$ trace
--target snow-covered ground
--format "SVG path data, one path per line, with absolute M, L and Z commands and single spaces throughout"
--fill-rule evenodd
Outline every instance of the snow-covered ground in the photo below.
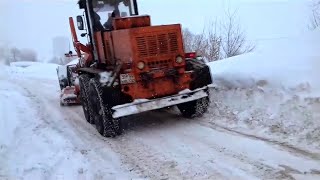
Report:
M 95 144 L 87 143 L 92 138 L 81 135 L 83 130 L 77 127 L 84 123 L 81 109 L 78 107 L 68 109 L 59 108 L 58 101 L 59 89 L 57 80 L 53 80 L 55 76 L 47 77 L 55 72 L 53 65 L 43 64 L 38 64 L 25 69 L 14 67 L 7 68 L 7 72 L 2 72 L 0 76 L 0 174 L 0 179 L 77 179 L 114 179 L 116 178 L 125 179 L 131 175 L 121 169 L 121 164 L 116 154 L 108 148 L 102 139 L 96 135 L 95 129 L 91 126 L 87 126 L 85 131 L 90 132 L 92 137 L 96 137 Z M 32 68 L 32 73 L 29 73 Z
M 254 135 L 266 137 L 287 144 L 296 146 L 309 151 L 320 152 L 320 83 L 319 79 L 320 73 L 319 69 L 320 65 L 320 29 L 296 38 L 282 39 L 270 42 L 259 48 L 256 52 L 232 58 L 222 61 L 210 63 L 212 75 L 217 87 L 212 93 L 212 98 L 214 102 L 214 108 L 211 109 L 212 122 L 216 123 L 225 127 Z
M 56 70 L 58 66 L 57 64 L 46 63 L 46 64 L 38 62 L 15 62 L 10 64 L 10 68 L 6 67 L 6 71 L 11 75 L 9 76 L 13 76 L 18 77 L 16 76 L 33 78 L 42 79 L 57 79 L 57 72 Z
M 56 73 L 57 65 L 37 63 L 33 64 L 14 64 L 10 67 L 1 65 L 0 78 L 0 179 L 167 179 L 320 179 L 320 152 L 319 141 L 320 133 L 319 110 L 320 104 L 317 66 L 320 55 L 316 50 L 320 45 L 320 32 L 315 32 L 296 39 L 284 40 L 262 47 L 253 53 L 210 64 L 216 88 L 211 91 L 212 104 L 204 117 L 190 120 L 181 117 L 175 108 L 140 114 L 124 119 L 125 133 L 120 137 L 113 139 L 104 138 L 99 135 L 93 126 L 86 122 L 80 106 L 59 107 L 59 86 Z

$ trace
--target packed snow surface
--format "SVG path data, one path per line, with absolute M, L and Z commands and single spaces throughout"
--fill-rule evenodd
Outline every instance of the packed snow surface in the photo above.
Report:
M 56 70 L 57 65 L 40 63 L 5 66 L 0 64 L 0 102 L 0 179 L 145 179 L 311 179 L 320 179 L 320 121 L 320 100 L 319 96 L 318 69 L 320 54 L 316 49 L 320 46 L 319 31 L 296 38 L 285 39 L 261 46 L 255 52 L 212 63 L 209 63 L 214 81 L 210 95 L 212 102 L 207 113 L 203 117 L 192 120 L 182 118 L 176 108 L 164 109 L 145 113 L 122 119 L 124 134 L 116 139 L 103 138 L 97 132 L 94 126 L 86 122 L 81 106 L 60 107 L 59 102 L 60 92 Z

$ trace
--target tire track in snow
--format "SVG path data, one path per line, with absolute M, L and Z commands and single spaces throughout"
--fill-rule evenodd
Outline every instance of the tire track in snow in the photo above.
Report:
M 288 180 L 294 179 L 291 175 L 273 167 L 262 162 L 254 159 L 250 159 L 250 157 L 236 151 L 236 149 L 229 149 L 220 144 L 216 143 L 213 141 L 206 139 L 202 139 L 201 143 L 206 144 L 210 149 L 214 149 L 215 151 L 220 153 L 223 157 L 228 157 L 233 164 L 234 162 L 234 166 L 237 167 L 245 172 L 250 172 L 250 174 L 254 174 L 257 177 L 265 179 L 290 179 Z M 197 141 L 197 136 L 196 138 L 194 134 L 190 136 L 187 136 L 194 141 Z M 252 166 L 249 168 L 244 165 L 245 164 Z
M 158 152 L 152 149 L 147 145 L 142 143 L 141 142 L 131 138 L 124 137 L 122 138 L 117 138 L 112 144 L 113 148 L 122 156 L 122 161 L 131 166 L 130 170 L 139 174 L 144 178 L 157 179 L 191 179 L 186 176 L 178 169 L 176 167 L 178 162 L 173 161 L 169 158 L 165 156 L 160 152 Z
M 165 119 L 162 114 L 160 119 L 155 119 L 158 112 L 151 112 L 149 119 L 152 119 L 151 123 L 156 121 L 155 126 L 151 127 L 149 126 L 141 132 L 135 132 L 133 137 L 140 136 L 141 141 L 155 149 L 161 149 L 164 147 L 154 145 L 154 136 L 165 136 L 164 141 L 158 142 L 163 144 L 163 146 L 175 151 L 180 147 L 171 145 L 175 144 L 168 139 L 178 138 L 182 141 L 187 141 L 183 139 L 194 139 L 182 144 L 185 146 L 190 146 L 192 149 L 202 145 L 204 147 L 201 152 L 205 152 L 215 148 L 216 152 L 221 151 L 225 142 L 220 142 L 219 138 L 224 139 L 226 141 L 235 139 L 237 141 L 245 143 L 241 146 L 232 140 L 229 144 L 235 143 L 234 148 L 226 145 L 225 149 L 226 155 L 221 156 L 227 158 L 233 156 L 242 162 L 242 166 L 246 168 L 246 164 L 252 164 L 256 170 L 255 172 L 250 171 L 250 169 L 245 170 L 257 175 L 257 176 L 264 177 L 268 179 L 295 179 L 294 175 L 299 174 L 303 176 L 311 174 L 313 175 L 317 175 L 318 169 L 320 168 L 320 164 L 318 160 L 309 157 L 302 154 L 291 152 L 287 149 L 277 145 L 258 139 L 254 139 L 229 132 L 224 130 L 208 127 L 208 124 L 200 124 L 199 119 L 189 121 L 189 120 L 174 115 Z M 266 152 L 267 157 L 272 159 L 265 159 L 263 155 L 256 152 L 251 155 L 250 151 L 257 149 L 259 152 L 259 148 L 262 148 L 261 153 Z M 211 139 L 206 141 L 203 134 L 197 135 L 197 132 L 203 132 L 201 131 L 207 132 L 207 134 Z M 189 130 L 184 134 L 179 132 L 189 127 L 190 126 Z M 243 149 L 242 146 L 252 146 L 252 144 L 258 147 L 246 148 Z M 206 146 L 210 142 L 214 144 L 213 148 Z M 200 164 L 204 162 L 198 162 L 196 158 L 193 163 Z M 247 154 L 245 150 L 248 150 L 249 154 Z M 300 162 L 304 162 L 305 167 Z M 218 132 L 219 136 L 215 137 Z M 209 133 L 207 129 L 211 129 Z M 266 171 L 261 172 L 261 169 Z M 241 152 L 242 149 L 245 153 Z M 196 127 L 200 126 L 204 128 Z M 205 155 L 206 153 L 200 155 Z M 241 162 L 239 166 L 241 167 Z
M 306 152 L 297 148 L 285 145 L 276 141 L 272 141 L 268 139 L 264 138 L 262 138 L 231 130 L 227 128 L 221 127 L 218 125 L 212 123 L 196 122 L 199 124 L 205 127 L 210 128 L 216 131 L 219 131 L 223 133 L 227 133 L 232 135 L 236 135 L 251 139 L 260 141 L 269 144 L 277 150 L 282 151 L 286 153 L 291 155 L 287 157 L 289 159 L 286 161 L 291 162 L 289 158 L 292 154 L 292 157 L 296 157 L 297 159 L 301 159 L 301 161 L 297 160 L 293 166 L 299 164 L 304 161 L 304 163 L 306 163 L 313 167 L 316 167 L 317 169 L 310 168 L 308 171 L 301 170 L 298 168 L 294 168 L 290 167 L 290 163 L 286 165 L 280 164 L 277 165 L 283 169 L 277 171 L 277 173 L 280 175 L 281 179 L 283 175 L 293 178 L 291 174 L 308 175 L 316 175 L 316 177 L 320 178 L 320 174 L 319 171 L 320 165 L 319 160 L 317 154 L 314 154 Z M 284 159 L 280 161 L 285 161 L 285 157 Z
M 292 145 L 282 142 L 277 141 L 262 137 L 249 134 L 242 132 L 217 124 L 213 122 L 205 122 L 203 121 L 200 123 L 199 124 L 206 127 L 209 127 L 215 130 L 226 132 L 228 132 L 232 134 L 239 135 L 245 137 L 251 138 L 251 139 L 263 141 L 268 143 L 272 145 L 281 149 L 284 149 L 289 152 L 300 156 L 303 157 L 307 157 L 310 159 L 316 160 L 320 160 L 320 155 L 319 153 L 315 153 L 300 149 Z
M 58 97 L 52 98 L 52 92 L 36 92 L 31 92 L 33 88 L 29 84 L 30 93 L 36 93 L 36 104 L 38 104 L 38 109 L 44 111 L 43 120 L 51 123 L 49 127 L 56 126 L 56 130 L 61 134 L 71 139 L 73 146 L 78 147 L 77 151 L 87 150 L 90 156 L 91 162 L 102 163 L 108 163 L 109 159 L 106 159 L 109 153 L 105 149 L 109 148 L 115 153 L 119 155 L 123 163 L 121 167 L 140 176 L 155 179 L 210 179 L 214 178 L 229 179 L 254 179 L 254 177 L 265 179 L 293 179 L 290 173 L 299 173 L 304 171 L 296 171 L 285 164 L 280 167 L 274 167 L 259 160 L 243 154 L 236 149 L 226 148 L 217 141 L 216 132 L 225 133 L 225 137 L 234 134 L 225 130 L 214 129 L 207 124 L 200 124 L 203 122 L 189 121 L 172 114 L 156 113 L 150 113 L 146 115 L 137 116 L 141 119 L 136 120 L 133 118 L 129 120 L 133 122 L 142 120 L 138 126 L 127 130 L 124 135 L 114 139 L 109 139 L 101 137 L 92 126 L 85 121 L 80 108 L 60 108 L 58 102 Z M 238 139 L 248 139 L 265 142 L 260 139 L 254 139 L 236 134 Z M 204 140 L 204 134 L 198 134 L 194 132 L 207 132 L 211 139 Z M 70 130 L 69 132 L 63 132 L 66 128 Z M 51 95 L 49 99 L 45 97 Z M 231 144 L 233 139 L 229 139 Z M 53 115 L 59 118 L 55 119 Z M 154 128 L 151 124 L 155 124 Z
M 108 145 L 115 153 L 119 154 L 121 159 L 124 164 L 125 162 L 125 167 L 128 171 L 133 172 L 137 174 L 142 177 L 154 179 L 189 179 L 183 176 L 181 172 L 175 168 L 175 162 L 168 160 L 168 158 L 161 155 L 161 154 L 151 150 L 149 147 L 135 140 L 129 139 L 124 135 L 115 139 L 103 138 L 94 128 L 94 132 L 90 131 L 93 130 L 85 127 L 90 126 L 85 120 L 83 116 L 81 121 L 85 122 L 84 126 L 80 126 L 75 130 L 79 131 L 79 136 L 84 137 L 86 142 L 91 145 L 97 138 L 100 142 L 98 148 L 93 149 L 92 152 L 98 151 Z M 70 121 L 73 125 L 77 127 L 78 123 L 70 118 L 66 121 Z
M 10 110 L 15 112 L 11 114 L 17 116 L 15 120 L 18 124 L 12 133 L 14 135 L 11 141 L 10 146 L 11 151 L 6 153 L 9 160 L 15 162 L 14 164 L 15 169 L 13 171 L 16 173 L 10 175 L 11 178 L 21 176 L 27 178 L 30 173 L 37 174 L 40 176 L 41 173 L 46 180 L 50 176 L 50 168 L 40 162 L 37 164 L 33 164 L 33 165 L 28 162 L 24 162 L 24 160 L 16 157 L 23 156 L 23 153 L 30 152 L 29 145 L 27 144 L 30 139 L 36 138 L 41 141 L 50 142 L 50 139 L 44 136 L 38 131 L 39 127 L 44 127 L 43 122 L 39 122 L 34 109 L 30 110 L 30 105 L 32 108 L 34 95 L 33 97 L 25 88 L 8 81 L 10 87 L 14 89 L 13 93 L 18 93 L 17 97 L 11 97 L 10 101 L 19 102 L 19 104 L 12 106 Z M 41 149 L 40 144 L 43 142 L 35 143 L 36 146 L 35 149 Z M 26 163 L 28 164 L 24 166 L 20 164 Z M 24 147 L 28 149 L 20 149 Z M 11 165 L 7 168 L 12 168 Z M 22 150 L 24 152 L 19 152 Z M 13 99 L 17 98 L 17 100 Z M 58 159 L 58 161 L 62 159 Z
M 117 163 L 117 156 L 104 141 L 103 139 L 99 138 L 94 128 L 83 119 L 74 109 L 66 108 L 61 108 L 59 104 L 59 96 L 53 96 L 52 94 L 56 94 L 51 91 L 47 92 L 42 92 L 41 90 L 37 90 L 31 85 L 36 82 L 19 82 L 18 84 L 25 89 L 28 95 L 32 99 L 35 109 L 39 115 L 40 119 L 45 123 L 43 129 L 47 128 L 53 130 L 60 136 L 66 137 L 66 141 L 70 144 L 68 153 L 74 153 L 79 154 L 81 153 L 86 162 L 85 164 L 89 163 L 90 165 L 101 166 L 100 168 L 93 170 L 96 172 L 90 172 L 94 178 L 107 178 L 109 173 L 111 179 L 115 178 L 112 172 L 124 171 L 123 165 Z M 52 177 L 52 175 L 59 170 L 58 159 L 54 165 L 50 165 L 50 174 L 45 177 Z M 83 170 L 79 169 L 80 175 L 83 174 Z M 51 94 L 51 95 L 47 97 L 46 93 Z M 89 166 L 88 171 L 92 170 Z M 123 173 L 127 175 L 132 173 Z M 131 174 L 134 178 L 135 175 Z M 48 85 L 47 83 L 42 85 Z
M 63 131 L 67 128 L 72 128 L 77 135 L 71 139 L 75 140 L 81 136 L 82 144 L 87 144 L 91 150 L 87 150 L 93 153 L 98 153 L 99 159 L 95 160 L 100 163 L 106 161 L 107 154 L 103 150 L 107 145 L 116 153 L 121 155 L 121 160 L 127 165 L 124 165 L 126 169 L 140 175 L 140 176 L 155 179 L 165 179 L 169 178 L 178 179 L 185 179 L 177 169 L 175 169 L 175 163 L 166 159 L 166 158 L 149 150 L 148 147 L 138 142 L 127 141 L 125 138 L 115 140 L 104 138 L 98 134 L 94 128 L 90 124 L 86 122 L 83 115 L 79 111 L 75 112 L 73 111 L 80 108 L 74 108 L 70 109 L 70 107 L 61 108 L 60 107 L 58 112 L 51 103 L 56 101 L 58 102 L 58 98 L 51 99 L 51 102 L 40 97 L 41 94 L 36 95 L 36 93 L 29 90 L 30 86 L 24 84 L 25 89 L 33 98 L 38 107 L 45 108 L 46 111 L 38 109 L 40 111 L 40 117 L 60 134 L 63 134 L 67 137 L 75 136 Z M 63 120 L 70 125 L 67 127 L 62 127 L 63 122 L 59 123 L 52 119 L 51 115 L 54 114 L 59 120 Z M 69 116 L 59 117 L 59 111 L 62 111 L 63 114 L 67 114 Z M 45 107 L 49 105 L 52 113 L 48 115 L 49 109 Z M 82 146 L 78 143 L 72 142 L 74 146 Z
M 75 128 L 80 131 L 79 136 L 85 136 L 87 142 L 91 144 L 93 139 L 99 139 L 101 148 L 104 148 L 105 145 L 108 145 L 115 153 L 119 154 L 122 161 L 125 165 L 127 170 L 135 173 L 142 177 L 154 179 L 189 179 L 183 176 L 181 172 L 175 168 L 175 162 L 171 161 L 167 158 L 156 152 L 151 150 L 149 147 L 133 139 L 128 139 L 126 135 L 118 137 L 115 139 L 103 138 L 94 128 L 94 132 L 90 131 L 86 126 L 90 125 L 85 121 L 82 111 L 76 113 L 81 113 L 82 118 L 81 121 L 85 122 L 84 126 L 78 126 L 81 128 Z M 100 151 L 97 148 L 92 151 Z M 72 125 L 77 126 L 76 122 Z M 69 118 L 68 121 L 74 121 Z
M 274 168 L 254 160 L 252 160 L 243 155 L 231 151 L 214 142 L 203 139 L 203 135 L 201 131 L 205 130 L 199 125 L 185 119 L 181 119 L 180 123 L 173 123 L 174 128 L 169 126 L 173 122 L 158 125 L 155 127 L 147 127 L 144 132 L 131 134 L 131 136 L 138 137 L 141 142 L 151 147 L 154 151 L 161 150 L 168 157 L 177 162 L 177 166 L 180 166 L 181 169 L 185 169 L 183 173 L 194 178 L 207 179 L 220 177 L 224 179 L 226 178 L 237 179 L 253 179 L 257 177 L 267 179 L 273 179 L 281 177 L 281 179 L 293 179 L 289 174 L 285 174 Z M 160 145 L 155 144 L 153 141 L 154 137 L 161 137 Z M 196 131 L 200 131 L 200 134 L 191 131 L 192 127 Z M 232 175 L 235 171 L 240 175 Z M 229 172 L 230 175 L 226 176 Z M 185 164 L 191 164 L 189 165 L 183 165 Z M 166 150 L 167 148 L 171 150 Z

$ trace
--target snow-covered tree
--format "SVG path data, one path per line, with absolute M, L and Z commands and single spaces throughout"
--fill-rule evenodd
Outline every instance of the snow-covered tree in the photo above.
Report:
M 18 48 L 14 47 L 10 49 L 10 59 L 9 57 L 10 60 L 8 61 L 13 62 L 21 61 L 21 52 Z
M 205 28 L 201 34 L 193 34 L 189 29 L 185 29 L 183 30 L 183 34 L 185 50 L 187 52 L 196 52 L 197 54 L 202 56 L 210 61 L 218 60 L 219 59 L 220 45 L 220 38 L 216 33 L 215 31 L 211 31 L 210 27 L 207 31 Z
M 188 29 L 184 29 L 183 32 L 184 44 L 186 53 L 187 52 L 196 52 L 204 56 L 204 52 L 207 47 L 207 43 L 206 38 L 204 33 L 200 34 L 194 34 Z
M 206 29 L 206 31 L 204 31 L 206 35 L 207 47 L 205 50 L 205 58 L 210 61 L 215 61 L 220 59 L 221 57 L 221 52 L 222 38 L 218 31 L 217 27 L 217 23 L 216 21 L 214 22 L 210 22 Z
M 10 53 L 7 53 L 5 57 L 7 64 L 11 63 L 11 62 L 28 61 L 36 62 L 38 60 L 37 58 L 37 54 L 34 50 L 30 49 L 19 49 L 15 47 L 11 47 L 13 48 L 8 48 L 10 49 L 6 51 Z
M 8 49 L 4 46 L 0 46 L 0 63 L 3 64 L 8 64 Z
M 28 49 L 24 49 L 20 50 L 20 57 L 21 61 L 29 61 L 36 62 L 37 60 L 37 54 L 34 50 Z
M 190 52 L 196 52 L 203 57 L 209 61 L 213 61 L 234 56 L 253 51 L 255 46 L 249 43 L 244 32 L 241 28 L 240 24 L 237 23 L 236 13 L 226 13 L 226 18 L 223 22 L 219 23 L 216 21 L 208 23 L 201 34 L 194 34 L 188 29 L 183 29 L 183 37 L 184 41 L 185 51 Z

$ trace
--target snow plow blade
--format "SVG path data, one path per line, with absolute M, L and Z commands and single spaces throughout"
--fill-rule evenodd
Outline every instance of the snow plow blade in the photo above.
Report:
M 122 105 L 116 106 L 111 109 L 115 112 L 113 112 L 113 118 L 118 118 L 140 113 L 149 111 L 163 108 L 168 107 L 175 105 L 192 101 L 203 98 L 208 96 L 208 91 L 209 87 L 205 87 L 203 88 L 197 89 L 193 91 L 190 91 L 167 97 L 163 98 L 156 99 L 150 100 L 146 100 L 142 102 L 135 102 Z

